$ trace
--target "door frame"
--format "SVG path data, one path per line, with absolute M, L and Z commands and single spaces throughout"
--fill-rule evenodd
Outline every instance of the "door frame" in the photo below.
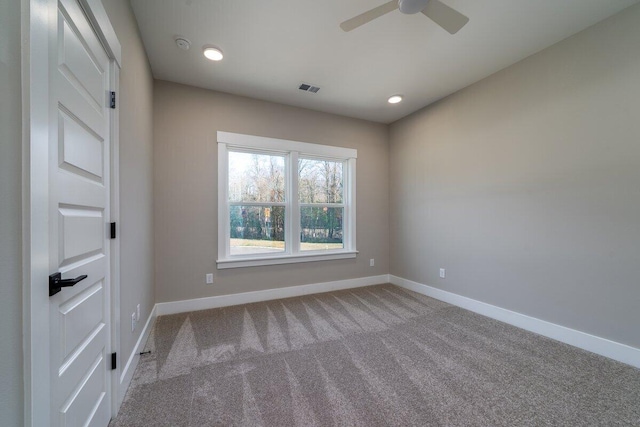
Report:
M 39 426 L 48 425 L 50 421 L 49 299 L 47 285 L 49 270 L 49 182 L 48 174 L 49 160 L 49 103 L 50 85 L 49 58 L 52 47 L 50 21 L 57 18 L 57 0 L 21 0 L 22 54 L 22 122 L 23 132 L 22 171 L 23 293 L 24 420 L 26 426 Z M 119 92 L 119 71 L 122 65 L 121 47 L 113 27 L 100 0 L 77 0 L 85 12 L 110 60 L 110 90 Z M 111 326 L 110 347 L 112 352 L 119 350 L 119 296 L 120 280 L 119 239 L 110 240 L 110 259 L 111 291 L 110 302 Z M 118 114 L 119 109 L 110 110 L 111 150 L 111 221 L 119 221 L 119 160 L 118 137 L 119 133 Z M 118 408 L 119 368 L 111 372 L 111 415 L 116 416 Z

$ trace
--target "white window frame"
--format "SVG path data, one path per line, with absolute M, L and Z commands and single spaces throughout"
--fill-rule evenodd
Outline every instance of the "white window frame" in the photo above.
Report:
M 342 259 L 355 258 L 357 254 L 356 243 L 356 168 L 357 150 L 348 148 L 331 146 L 218 131 L 217 135 L 218 149 L 218 250 L 217 269 L 223 269 Z M 285 199 L 285 252 L 281 253 L 234 255 L 230 254 L 229 184 L 228 179 L 229 151 L 236 150 L 285 155 L 286 194 Z M 298 193 L 298 161 L 299 157 L 336 161 L 344 163 L 343 176 L 343 248 L 331 250 L 300 251 L 300 205 Z M 256 204 L 249 201 L 250 206 Z

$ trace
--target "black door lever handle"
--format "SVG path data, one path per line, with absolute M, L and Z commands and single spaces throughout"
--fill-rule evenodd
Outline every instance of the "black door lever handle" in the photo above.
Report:
M 74 285 L 88 277 L 87 275 L 82 275 L 77 277 L 73 279 L 61 279 L 61 273 L 57 272 L 49 276 L 49 296 L 52 296 L 60 292 L 62 287 L 70 287 Z

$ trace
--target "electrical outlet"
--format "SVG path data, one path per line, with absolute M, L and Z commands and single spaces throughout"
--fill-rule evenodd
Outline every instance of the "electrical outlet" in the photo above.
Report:
M 206 276 L 206 284 L 213 284 L 213 274 L 211 273 L 207 273 Z
M 440 268 L 439 274 L 440 278 L 444 279 L 446 276 L 446 270 L 444 268 Z
M 135 312 L 131 314 L 131 331 L 133 332 L 135 330 L 136 322 L 136 314 Z
M 370 259 L 370 267 L 373 267 L 375 264 L 375 259 Z
M 137 304 L 136 309 L 136 322 L 139 322 L 140 318 L 140 304 Z

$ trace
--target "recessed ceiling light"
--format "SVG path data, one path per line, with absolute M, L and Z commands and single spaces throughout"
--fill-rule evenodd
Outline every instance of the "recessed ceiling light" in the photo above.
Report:
M 223 54 L 221 50 L 217 48 L 211 47 L 205 47 L 204 50 L 204 56 L 210 60 L 215 61 L 219 61 L 223 59 Z
M 392 104 L 396 104 L 402 101 L 403 97 L 402 95 L 392 95 L 388 100 L 389 103 Z

